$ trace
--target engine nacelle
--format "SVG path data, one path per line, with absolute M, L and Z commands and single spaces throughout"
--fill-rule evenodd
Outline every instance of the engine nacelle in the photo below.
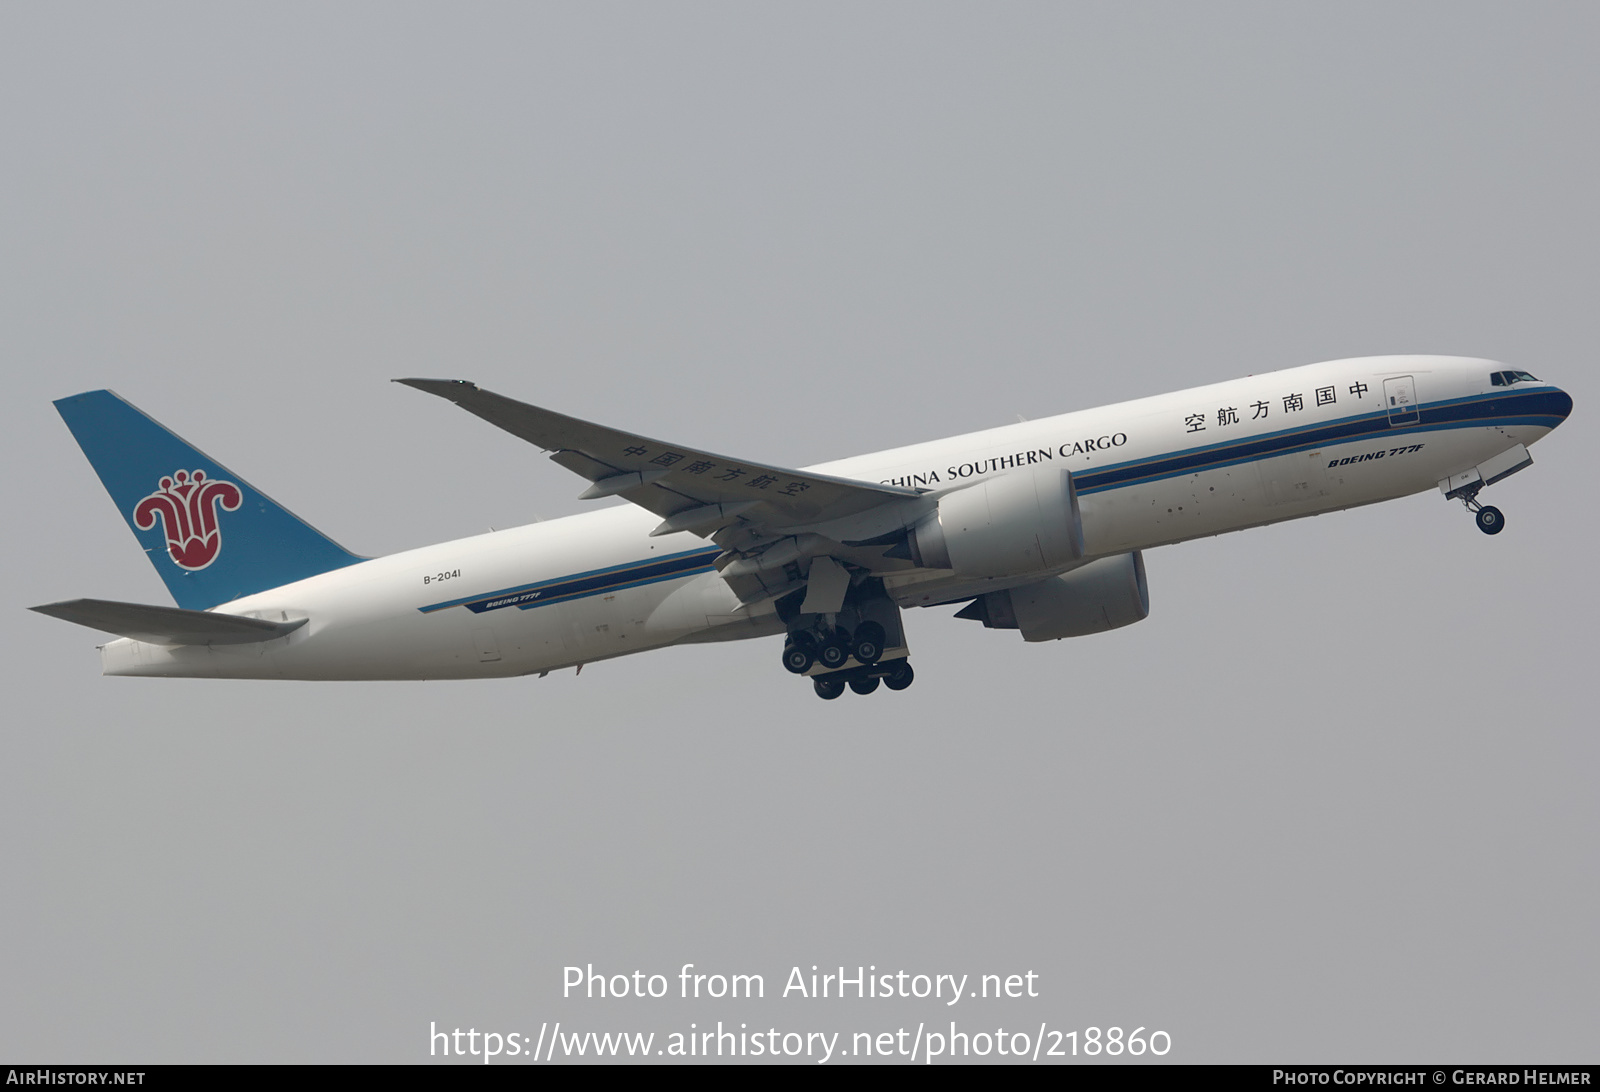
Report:
M 958 613 L 956 617 L 980 620 L 987 628 L 1018 629 L 1026 641 L 1037 642 L 1104 632 L 1145 619 L 1150 611 L 1146 574 L 1140 551 L 1101 559 L 1062 575 L 1003 591 L 984 594 Z
M 936 512 L 917 525 L 909 535 L 912 559 L 923 567 L 947 569 L 972 577 L 1007 577 L 1062 568 L 1084 556 L 1083 531 L 1076 491 L 1070 471 L 1057 467 L 1038 465 L 1016 470 L 941 496 Z

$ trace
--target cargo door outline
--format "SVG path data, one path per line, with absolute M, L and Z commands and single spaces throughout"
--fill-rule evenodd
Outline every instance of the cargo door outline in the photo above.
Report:
M 1390 427 L 1398 427 L 1418 424 L 1420 418 L 1414 377 L 1408 375 L 1388 378 L 1384 380 L 1384 394 Z

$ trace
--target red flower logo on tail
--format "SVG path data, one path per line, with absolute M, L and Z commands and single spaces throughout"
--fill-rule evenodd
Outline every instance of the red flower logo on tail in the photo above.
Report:
M 208 567 L 220 553 L 220 533 L 218 525 L 218 509 L 236 511 L 242 503 L 242 491 L 232 482 L 208 480 L 203 470 L 188 471 L 180 470 L 160 479 L 160 490 L 140 500 L 133 513 L 134 524 L 141 530 L 152 530 L 159 516 L 163 522 L 169 556 L 183 569 L 194 571 Z

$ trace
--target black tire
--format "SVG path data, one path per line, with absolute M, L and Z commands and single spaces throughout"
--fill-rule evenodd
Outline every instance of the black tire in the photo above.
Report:
M 873 622 L 866 622 L 855 630 L 852 654 L 860 664 L 869 665 L 878 661 L 883 654 L 885 637 L 883 627 Z
M 793 674 L 802 675 L 809 671 L 816 661 L 816 654 L 813 642 L 806 638 L 798 639 L 792 638 L 785 643 L 782 659 L 784 667 Z
M 1504 527 L 1504 518 L 1499 509 L 1491 506 L 1485 506 L 1476 513 L 1476 520 L 1478 528 L 1485 534 L 1494 535 L 1500 533 Z
M 852 679 L 848 682 L 849 688 L 856 694 L 864 696 L 873 693 L 879 686 L 881 680 L 877 677 L 868 677 L 864 678 Z
M 842 667 L 850 656 L 850 647 L 848 638 L 838 631 L 834 636 L 821 644 L 817 651 L 817 661 L 830 670 Z
M 833 700 L 842 695 L 845 685 L 841 680 L 829 677 L 818 677 L 813 680 L 815 694 L 824 700 Z
M 908 688 L 914 680 L 914 672 L 908 661 L 901 661 L 899 665 L 883 680 L 885 685 L 891 690 L 902 691 Z

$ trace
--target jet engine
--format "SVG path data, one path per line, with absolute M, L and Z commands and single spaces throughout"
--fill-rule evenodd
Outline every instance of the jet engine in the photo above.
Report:
M 921 567 L 951 569 L 964 576 L 998 578 L 1062 568 L 1081 558 L 1084 551 L 1082 522 L 1071 472 L 1058 467 L 1037 465 L 1002 474 L 941 496 L 936 510 L 915 526 L 908 536 L 910 558 Z
M 1150 611 L 1145 569 L 1140 551 L 1101 559 L 1061 575 L 1006 590 L 981 595 L 955 616 L 982 621 L 987 628 L 1019 630 L 1026 641 L 1037 642 L 1104 632 L 1145 619 Z

